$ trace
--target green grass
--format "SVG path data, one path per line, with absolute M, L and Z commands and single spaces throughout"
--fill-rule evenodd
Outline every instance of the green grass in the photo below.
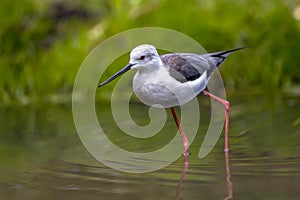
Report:
M 156 26 L 173 29 L 189 35 L 200 43 L 209 51 L 218 51 L 249 44 L 250 48 L 231 56 L 229 60 L 222 66 L 221 70 L 226 86 L 234 90 L 241 90 L 251 87 L 257 87 L 280 88 L 284 85 L 291 85 L 300 83 L 300 22 L 293 17 L 293 11 L 297 5 L 293 2 L 281 0 L 269 1 L 248 0 L 229 2 L 224 0 L 178 1 L 165 0 L 161 1 L 85 1 L 81 0 L 69 1 L 59 4 L 49 1 L 40 1 L 26 0 L 22 1 L 10 0 L 2 0 L 0 11 L 0 54 L 0 104 L 8 104 L 13 103 L 26 104 L 49 101 L 54 103 L 69 102 L 76 73 L 82 61 L 93 47 L 103 40 L 122 31 L 137 27 Z M 96 26 L 101 27 L 101 33 L 94 32 Z

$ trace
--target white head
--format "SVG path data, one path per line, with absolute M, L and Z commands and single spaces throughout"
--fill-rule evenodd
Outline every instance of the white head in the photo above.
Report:
M 144 71 L 153 71 L 160 68 L 159 67 L 163 64 L 154 46 L 146 44 L 145 44 L 138 46 L 133 49 L 130 54 L 130 60 L 128 64 L 122 69 L 114 75 L 99 85 L 97 86 L 100 87 L 110 82 L 119 76 L 131 69 L 136 69 L 141 72 Z
M 131 67 L 132 69 L 143 70 L 154 70 L 155 68 L 159 68 L 160 65 L 162 65 L 162 62 L 154 46 L 148 44 L 145 44 L 138 46 L 133 49 L 130 54 L 130 59 L 129 64 L 133 65 Z

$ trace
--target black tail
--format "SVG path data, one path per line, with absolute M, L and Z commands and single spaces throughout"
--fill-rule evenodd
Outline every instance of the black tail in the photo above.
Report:
M 213 53 L 207 54 L 211 57 L 215 59 L 214 60 L 216 63 L 217 68 L 232 52 L 237 51 L 248 47 L 246 46 L 242 47 L 241 47 L 225 51 Z

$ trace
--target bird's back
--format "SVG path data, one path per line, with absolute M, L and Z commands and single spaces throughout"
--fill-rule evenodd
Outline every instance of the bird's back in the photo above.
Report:
M 198 78 L 206 71 L 207 73 L 207 77 L 210 77 L 211 75 L 217 68 L 232 52 L 245 48 L 244 46 L 240 48 L 232 49 L 233 50 L 224 51 L 213 53 L 203 54 L 179 53 L 173 53 L 162 55 L 160 57 L 164 65 L 169 66 L 169 71 L 170 75 L 178 81 L 183 83 L 184 82 L 196 80 Z

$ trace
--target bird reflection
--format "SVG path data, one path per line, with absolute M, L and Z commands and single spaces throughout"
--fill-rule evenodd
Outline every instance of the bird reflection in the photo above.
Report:
M 225 159 L 226 178 L 227 194 L 227 196 L 222 200 L 228 200 L 233 198 L 233 185 L 231 179 L 231 173 L 230 168 L 229 155 L 228 151 L 224 151 Z M 188 155 L 184 155 L 184 164 L 182 172 L 182 175 L 178 183 L 178 185 L 176 189 L 176 193 L 175 198 L 177 200 L 179 200 L 179 196 L 183 186 L 183 183 L 186 177 L 189 165 L 189 162 Z

